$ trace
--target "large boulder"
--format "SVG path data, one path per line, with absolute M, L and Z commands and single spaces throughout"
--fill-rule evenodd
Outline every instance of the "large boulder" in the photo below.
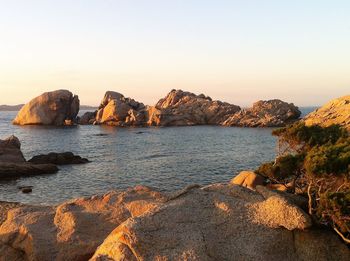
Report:
M 294 104 L 285 102 L 277 99 L 272 100 L 264 101 L 259 101 L 253 104 L 251 108 L 243 110 L 233 115 L 224 121 L 222 125 L 227 126 L 256 127 L 277 127 L 284 126 L 296 120 L 300 117 L 301 113 L 298 108 Z
M 274 195 L 267 198 L 258 193 L 239 186 L 217 184 L 202 188 L 195 188 L 170 199 L 158 209 L 138 217 L 130 218 L 114 230 L 97 250 L 91 260 L 206 260 L 348 260 L 350 251 L 336 236 L 327 231 L 309 230 L 303 230 L 311 226 L 311 220 L 306 213 L 283 197 Z
M 252 190 L 255 190 L 257 185 L 264 185 L 265 181 L 265 178 L 257 174 L 252 171 L 242 171 L 235 177 L 229 182 L 232 184 L 239 185 L 245 187 L 246 187 Z
M 314 111 L 307 115 L 304 119 L 306 126 L 317 125 L 324 127 L 327 127 L 331 125 L 336 124 L 344 127 L 350 131 L 350 95 L 342 97 L 332 100 L 320 108 Z
M 138 102 L 130 98 L 126 98 L 122 94 L 115 92 L 107 91 L 96 114 L 96 119 L 95 123 L 99 124 L 103 124 L 115 126 L 141 126 L 146 124 L 145 118 L 146 112 L 144 104 Z
M 28 260 L 38 260 L 42 261 L 49 260 L 87 260 L 93 255 L 97 248 L 114 228 L 129 218 L 141 215 L 158 207 L 160 203 L 164 201 L 164 197 L 159 192 L 153 191 L 146 187 L 136 187 L 123 192 L 111 192 L 101 196 L 96 196 L 85 198 L 81 198 L 64 203 L 56 207 L 44 206 L 23 206 L 9 211 L 7 219 L 0 227 L 0 250 L 2 245 L 5 245 L 12 250 L 11 254 L 14 255 L 13 250 L 17 253 L 23 255 Z M 10 253 L 8 257 L 3 255 L 0 260 L 11 260 Z
M 202 94 L 198 95 L 180 90 L 172 90 L 166 97 L 158 101 L 154 108 L 150 108 L 153 113 L 149 113 L 148 124 L 150 125 L 165 126 L 177 126 L 200 125 L 218 125 L 232 115 L 240 110 L 241 107 L 220 101 L 214 101 L 209 97 Z
M 13 124 L 20 125 L 53 125 L 60 126 L 65 124 L 65 122 L 69 122 L 76 121 L 76 118 L 79 111 L 79 104 L 80 104 L 78 96 L 74 95 L 68 90 L 56 90 L 58 91 L 47 92 L 33 99 L 28 103 L 21 108 L 13 122 Z

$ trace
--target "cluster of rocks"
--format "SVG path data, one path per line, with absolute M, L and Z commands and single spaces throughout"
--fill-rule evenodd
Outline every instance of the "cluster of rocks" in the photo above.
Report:
M 21 150 L 21 144 L 18 138 L 14 136 L 10 136 L 10 137 L 4 140 L 0 140 L 0 178 L 11 179 L 20 176 L 28 176 L 44 174 L 51 174 L 55 173 L 59 170 L 57 165 L 76 164 L 81 164 L 90 162 L 87 159 L 77 156 L 70 152 L 58 153 L 50 153 L 46 155 L 41 155 L 35 156 L 27 162 Z
M 263 127 L 282 126 L 291 122 L 299 118 L 300 112 L 296 106 L 279 100 L 260 101 L 255 103 L 251 109 L 242 110 L 239 106 L 219 101 L 214 101 L 209 97 L 202 94 L 198 95 L 180 90 L 173 90 L 157 102 L 155 106 L 147 106 L 142 103 L 126 97 L 118 92 L 107 91 L 97 111 L 91 112 L 86 112 L 81 118 L 77 117 L 79 109 L 79 102 L 78 97 L 65 90 L 61 90 L 53 92 L 47 93 L 34 99 L 23 107 L 13 122 L 15 124 L 23 125 L 32 124 L 55 125 L 68 125 L 77 122 L 80 124 L 102 124 L 116 126 L 180 126 L 203 125 L 241 126 L 248 127 Z
M 18 206 L 8 211 L 7 219 L 0 225 L 0 244 L 1 260 L 165 260 L 348 260 L 350 250 L 331 232 L 313 228 L 311 219 L 301 208 L 282 192 L 278 193 L 257 185 L 256 191 L 232 184 L 215 184 L 204 187 L 194 185 L 177 192 L 166 194 L 147 187 L 140 186 L 124 191 L 113 191 L 103 195 L 77 199 L 55 206 Z

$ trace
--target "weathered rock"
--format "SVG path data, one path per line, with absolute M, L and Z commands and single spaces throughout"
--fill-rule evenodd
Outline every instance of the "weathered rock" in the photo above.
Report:
M 82 115 L 78 120 L 78 123 L 82 125 L 84 125 L 93 124 L 93 123 L 96 119 L 97 111 L 93 112 L 87 112 Z
M 25 159 L 21 151 L 21 146 L 20 142 L 18 138 L 12 135 L 8 138 L 4 140 L 0 140 L 0 163 L 2 162 L 6 162 L 21 163 L 25 162 Z
M 166 97 L 158 101 L 155 108 L 148 108 L 152 111 L 149 114 L 148 123 L 149 125 L 164 126 L 177 126 L 200 125 L 218 125 L 232 115 L 240 110 L 241 107 L 220 101 L 214 101 L 209 97 L 202 94 L 198 95 L 180 90 L 172 90 Z
M 58 125 L 56 126 L 64 125 L 65 121 L 68 120 L 76 121 L 76 118 L 79 111 L 79 101 L 78 96 L 73 96 L 73 94 L 67 90 L 59 90 L 51 92 L 47 92 L 35 98 L 25 105 L 22 108 L 17 115 L 12 124 L 23 125 Z
M 155 210 L 138 217 L 128 219 L 113 231 L 98 249 L 91 260 L 332 260 L 348 260 L 350 250 L 333 234 L 316 232 L 312 230 L 297 232 L 279 228 L 284 227 L 290 229 L 305 228 L 310 225 L 307 215 L 284 199 L 273 196 L 266 199 L 256 192 L 234 185 L 229 186 L 217 184 L 202 188 L 194 188 L 169 201 Z M 291 215 L 282 214 L 278 211 L 285 211 Z M 332 240 L 332 244 L 328 244 L 328 240 Z M 295 235 L 298 234 L 296 242 Z
M 113 229 L 130 217 L 135 217 L 157 208 L 164 198 L 161 194 L 146 187 L 136 187 L 125 192 L 111 192 L 101 196 L 95 196 L 87 198 L 81 198 L 64 203 L 56 207 L 36 206 L 24 206 L 9 211 L 7 220 L 0 226 L 0 248 L 2 244 L 9 247 L 17 253 L 22 253 L 27 260 L 38 260 L 42 261 L 49 260 L 88 260 L 94 253 L 96 249 L 103 241 Z M 3 256 L 4 260 L 10 260 L 5 256 Z
M 256 186 L 260 185 L 264 185 L 265 179 L 261 176 L 257 174 L 252 171 L 242 171 L 235 177 L 229 182 L 232 184 L 239 185 L 250 189 L 255 190 Z
M 89 162 L 89 160 L 73 154 L 72 152 L 66 152 L 62 153 L 50 153 L 46 155 L 39 155 L 35 156 L 28 161 L 29 162 L 35 164 L 52 164 L 59 165 L 80 164 L 84 164 Z
M 276 127 L 283 126 L 292 122 L 296 120 L 300 117 L 301 113 L 295 105 L 291 103 L 287 103 L 277 99 L 272 100 L 264 101 L 259 101 L 253 104 L 253 107 L 248 109 L 242 110 L 228 118 L 222 125 L 227 126 L 257 127 Z
M 34 164 L 26 162 L 20 163 L 1 162 L 3 163 L 0 163 L 0 178 L 4 178 L 9 179 L 18 177 L 23 176 L 29 176 L 45 174 L 52 174 L 57 172 L 58 170 L 57 166 L 53 164 Z
M 350 131 L 350 95 L 342 97 L 332 100 L 320 108 L 311 113 L 307 115 L 304 119 L 306 126 L 317 125 L 324 127 L 327 127 L 331 125 L 336 124 L 344 127 Z
M 108 91 L 105 95 L 97 112 L 96 117 L 96 124 L 103 124 L 115 126 L 140 126 L 146 124 L 145 118 L 146 112 L 144 104 L 138 102 L 130 98 L 125 98 L 122 94 L 115 92 Z

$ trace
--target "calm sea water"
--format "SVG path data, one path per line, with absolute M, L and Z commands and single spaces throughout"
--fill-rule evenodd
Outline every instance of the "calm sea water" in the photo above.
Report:
M 272 128 L 240 128 L 209 126 L 154 128 L 117 128 L 102 126 L 53 127 L 33 126 L 12 126 L 11 121 L 15 116 L 17 112 L 0 112 L 0 138 L 5 138 L 13 134 L 21 140 L 23 152 L 27 160 L 35 155 L 45 153 L 71 151 L 76 154 L 89 159 L 91 163 L 83 165 L 60 166 L 60 171 L 56 174 L 27 177 L 4 181 L 0 181 L 0 200 L 39 204 L 54 204 L 72 198 L 106 192 L 113 189 L 122 189 L 140 184 L 155 187 L 165 191 L 175 190 L 190 184 L 208 184 L 218 182 L 227 182 L 241 170 L 254 169 L 263 162 L 271 160 L 275 157 L 276 140 L 271 135 Z M 29 194 L 24 194 L 19 191 L 17 186 L 33 185 L 33 192 Z M 303 113 L 310 112 L 314 108 L 303 108 Z

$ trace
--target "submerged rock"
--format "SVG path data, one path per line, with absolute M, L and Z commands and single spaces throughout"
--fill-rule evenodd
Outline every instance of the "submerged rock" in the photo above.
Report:
M 72 152 L 56 153 L 52 153 L 54 152 L 44 155 L 45 154 L 35 156 L 28 161 L 29 162 L 35 164 L 51 164 L 59 165 L 80 164 L 84 164 L 89 162 L 89 160 L 73 154 Z
M 227 126 L 256 127 L 280 127 L 297 120 L 300 117 L 301 113 L 295 105 L 291 103 L 287 103 L 277 99 L 272 100 L 264 101 L 259 101 L 253 104 L 252 108 L 242 110 L 228 118 L 222 125 Z
M 320 108 L 314 111 L 307 115 L 304 119 L 306 126 L 317 125 L 324 127 L 327 127 L 331 125 L 336 124 L 344 127 L 350 131 L 350 95 L 348 95 L 332 100 Z
M 53 125 L 60 126 L 65 124 L 66 120 L 75 122 L 79 109 L 80 102 L 78 96 L 73 96 L 73 94 L 67 90 L 56 90 L 58 91 L 47 92 L 33 99 L 28 103 L 21 108 L 13 122 L 13 124 L 20 125 Z

